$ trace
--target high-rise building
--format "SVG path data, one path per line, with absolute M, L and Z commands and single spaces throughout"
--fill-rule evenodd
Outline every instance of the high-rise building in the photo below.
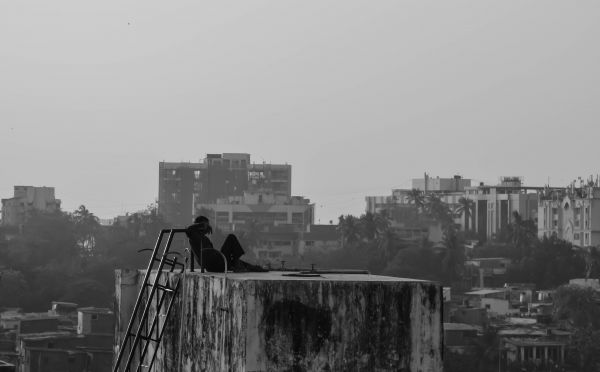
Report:
M 14 197 L 2 200 L 2 225 L 17 227 L 22 226 L 25 222 L 28 215 L 33 211 L 46 212 L 50 213 L 59 210 L 61 201 L 55 198 L 55 191 L 53 187 L 16 186 L 14 186 Z
M 158 205 L 159 211 L 168 223 L 178 226 L 187 226 L 193 219 L 195 205 L 202 204 L 213 204 L 220 198 L 226 198 L 234 196 L 243 196 L 245 192 L 260 193 L 268 193 L 277 196 L 291 197 L 291 165 L 283 164 L 255 164 L 251 163 L 249 154 L 241 153 L 225 153 L 221 154 L 207 154 L 206 158 L 200 163 L 172 162 L 159 162 L 159 190 Z

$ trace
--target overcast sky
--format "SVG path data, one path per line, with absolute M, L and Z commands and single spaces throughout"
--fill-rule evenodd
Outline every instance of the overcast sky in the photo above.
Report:
M 574 178 L 600 172 L 599 140 L 600 96 L 600 3 L 596 1 L 354 1 L 245 1 L 5 0 L 0 2 L 0 197 L 11 198 L 13 184 L 54 186 L 65 210 L 73 210 L 82 203 L 101 218 L 141 209 L 156 199 L 158 192 L 158 161 L 199 161 L 206 153 L 249 152 L 254 162 L 292 163 L 294 194 L 308 196 L 316 205 L 316 218 L 324 223 L 345 213 L 360 214 L 365 209 L 364 195 L 388 195 L 393 187 L 410 187 L 410 179 L 424 174 L 446 177 L 456 174 L 494 184 L 501 175 L 523 175 L 528 184 L 564 185 Z

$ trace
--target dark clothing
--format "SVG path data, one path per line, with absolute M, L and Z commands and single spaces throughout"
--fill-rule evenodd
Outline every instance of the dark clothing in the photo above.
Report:
M 186 234 L 189 240 L 191 248 L 199 265 L 208 271 L 215 272 L 225 272 L 225 267 L 222 256 L 224 256 L 227 262 L 227 268 L 234 271 L 239 265 L 239 258 L 245 253 L 238 240 L 233 234 L 229 234 L 226 238 L 221 249 L 222 255 L 215 251 L 212 243 L 206 235 L 206 228 L 200 224 L 193 224 L 186 229 Z
M 227 269 L 236 272 L 245 272 L 249 271 L 260 272 L 268 271 L 261 267 L 244 262 L 240 258 L 245 252 L 240 243 L 235 235 L 229 234 L 226 238 L 220 251 L 221 253 L 215 250 L 213 244 L 206 235 L 212 231 L 211 226 L 201 220 L 200 223 L 196 223 L 190 226 L 186 230 L 186 234 L 190 242 L 191 249 L 195 256 L 196 260 L 201 267 L 210 272 L 226 272 L 224 257 L 227 263 Z
M 221 253 L 226 257 L 228 263 L 228 267 L 233 268 L 241 256 L 245 253 L 238 240 L 235 235 L 229 234 L 226 238 L 221 249 Z

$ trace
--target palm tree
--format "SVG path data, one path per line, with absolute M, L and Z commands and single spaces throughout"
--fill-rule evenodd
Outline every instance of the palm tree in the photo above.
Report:
M 470 227 L 469 222 L 471 217 L 474 210 L 475 204 L 473 200 L 465 198 L 466 197 L 461 197 L 458 201 L 458 205 L 454 211 L 457 216 L 464 216 L 464 227 L 465 231 L 469 231 Z
M 363 237 L 370 241 L 377 239 L 385 229 L 389 227 L 390 222 L 385 213 L 372 213 L 368 212 L 362 215 L 361 215 L 359 219 L 360 229 Z
M 413 189 L 411 190 L 410 190 L 407 197 L 408 197 L 409 203 L 414 205 L 421 212 L 425 204 L 425 199 L 423 191 L 417 189 Z
M 343 216 L 343 215 L 339 217 L 338 231 L 339 231 L 341 237 L 342 247 L 344 247 L 346 243 L 354 243 L 360 240 L 360 231 L 359 220 L 355 217 L 351 215 Z
M 430 217 L 436 220 L 441 223 L 443 227 L 453 223 L 452 214 L 448 205 L 444 202 L 438 196 L 434 194 L 430 194 L 427 199 L 425 206 L 425 209 Z
M 370 241 L 374 239 L 377 235 L 377 227 L 375 222 L 375 218 L 373 213 L 368 212 L 360 216 L 359 221 L 360 226 L 365 238 Z

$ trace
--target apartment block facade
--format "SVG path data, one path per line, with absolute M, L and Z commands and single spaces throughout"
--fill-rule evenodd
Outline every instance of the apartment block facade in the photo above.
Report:
M 169 223 L 176 226 L 186 226 L 192 222 L 195 211 L 195 205 L 215 203 L 219 198 L 226 198 L 232 196 L 243 196 L 245 192 L 262 193 L 291 197 L 291 165 L 283 164 L 252 164 L 248 153 L 224 153 L 222 154 L 208 154 L 204 160 L 198 163 L 182 162 L 159 162 L 159 189 L 158 206 L 159 212 L 165 219 Z
M 542 195 L 538 211 L 538 238 L 554 236 L 567 241 L 577 246 L 584 247 L 600 245 L 600 188 L 596 184 L 578 188 L 572 187 L 562 190 L 552 190 Z
M 268 226 L 291 225 L 301 228 L 314 223 L 314 204 L 308 199 L 297 196 L 286 196 L 278 195 L 268 192 L 246 192 L 241 196 L 231 196 L 227 198 L 221 198 L 212 203 L 195 202 L 195 215 L 206 215 L 211 221 L 212 225 L 225 232 L 230 232 L 250 229 L 254 226 Z
M 2 199 L 2 226 L 20 227 L 24 224 L 29 214 L 35 211 L 50 213 L 60 210 L 60 200 L 55 198 L 55 189 L 51 187 L 19 186 L 14 186 L 14 194 L 12 198 Z
M 536 220 L 538 212 L 538 194 L 542 187 L 534 187 L 524 186 L 518 177 L 503 177 L 498 185 L 482 185 L 466 188 L 464 196 L 474 202 L 474 210 L 472 214 L 470 229 L 487 238 L 491 238 L 509 225 L 512 220 L 513 212 L 518 212 L 523 220 Z

